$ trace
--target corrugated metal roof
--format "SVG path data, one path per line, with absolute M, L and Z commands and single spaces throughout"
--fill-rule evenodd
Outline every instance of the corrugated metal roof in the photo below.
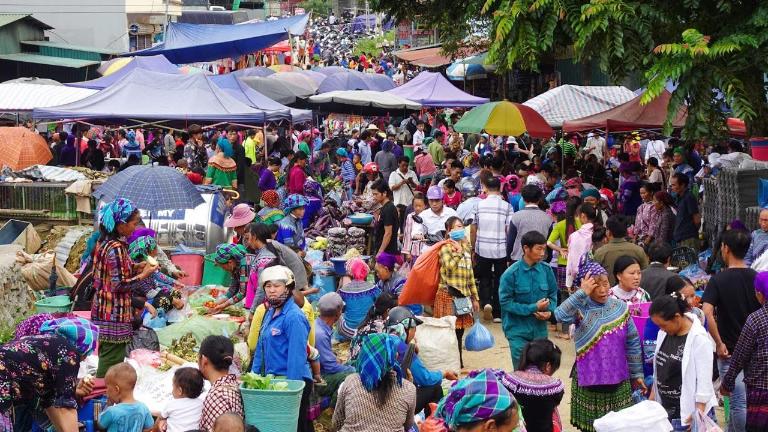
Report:
M 65 58 L 59 57 L 45 56 L 36 54 L 22 53 L 17 53 L 13 54 L 8 54 L 0 55 L 0 60 L 4 60 L 20 62 L 40 64 L 54 66 L 73 68 L 81 68 L 93 65 L 97 65 L 101 63 L 97 61 L 93 61 Z
M 0 112 L 32 111 L 35 108 L 39 108 L 57 106 L 66 104 L 83 99 L 97 92 L 96 90 L 64 86 L 17 83 L 2 83 L 0 86 Z
M 101 48 L 77 45 L 68 44 L 49 41 L 21 41 L 22 44 L 46 47 L 65 49 L 78 51 L 89 52 L 108 55 L 117 55 L 121 53 L 120 51 L 109 50 Z
M 49 30 L 54 28 L 40 21 L 35 18 L 30 14 L 3 13 L 0 13 L 0 27 L 2 27 L 22 19 L 27 19 L 32 21 L 37 24 L 44 29 Z

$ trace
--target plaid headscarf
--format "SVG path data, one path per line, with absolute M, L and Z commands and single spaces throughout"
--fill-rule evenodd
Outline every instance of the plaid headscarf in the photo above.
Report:
M 363 337 L 359 355 L 356 364 L 356 371 L 360 376 L 362 383 L 366 390 L 371 391 L 378 386 L 386 374 L 394 371 L 397 377 L 398 385 L 402 385 L 403 372 L 397 357 L 397 348 L 400 342 L 397 337 L 381 333 L 373 333 Z
M 262 193 L 261 198 L 264 203 L 267 207 L 274 208 L 279 208 L 280 200 L 279 196 L 275 190 L 267 190 Z
M 130 200 L 122 198 L 117 198 L 110 203 L 104 205 L 100 211 L 100 224 L 105 228 L 107 232 L 112 233 L 119 223 L 126 223 L 136 209 L 136 208 Z
M 605 268 L 591 258 L 590 258 L 588 254 L 584 254 L 581 258 L 579 262 L 578 271 L 576 278 L 574 280 L 574 286 L 576 287 L 580 286 L 582 280 L 586 277 L 588 273 L 593 277 L 600 276 L 608 274 Z
M 81 355 L 88 355 L 93 351 L 97 343 L 99 331 L 97 326 L 90 321 L 79 317 L 61 318 L 47 321 L 43 323 L 40 329 L 40 334 L 53 333 L 63 336 L 70 341 Z
M 213 260 L 217 263 L 224 264 L 233 259 L 239 262 L 241 260 L 246 256 L 247 250 L 244 245 L 228 243 L 218 245 L 215 252 L 211 254 Z
M 449 392 L 440 402 L 437 408 L 436 416 L 443 419 L 452 428 L 462 425 L 490 419 L 515 406 L 516 402 L 513 396 L 497 379 L 493 371 L 483 370 L 472 378 L 466 378 L 456 382 Z
M 156 248 L 157 246 L 156 240 L 152 237 L 148 235 L 137 237 L 129 246 L 129 253 L 132 260 L 137 261 L 149 256 L 150 252 Z

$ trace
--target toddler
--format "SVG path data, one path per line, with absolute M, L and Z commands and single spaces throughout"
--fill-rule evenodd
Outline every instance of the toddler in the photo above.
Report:
M 105 379 L 106 392 L 110 406 L 98 417 L 98 426 L 108 432 L 146 432 L 150 431 L 154 423 L 152 416 L 146 405 L 134 399 L 133 392 L 137 379 L 137 375 L 133 367 L 124 362 L 111 366 L 106 374 Z
M 177 432 L 182 432 L 196 429 L 199 424 L 203 405 L 203 399 L 199 397 L 203 390 L 204 384 L 204 377 L 198 369 L 191 367 L 183 367 L 175 370 L 173 381 L 173 398 L 161 412 L 155 427 L 156 431 Z
M 185 303 L 179 290 L 185 286 L 181 283 L 157 270 L 156 270 L 147 283 L 142 285 L 141 292 L 134 295 L 147 297 L 152 307 L 148 307 L 149 310 L 156 309 L 164 309 L 167 313 L 171 308 L 180 309 L 184 307 Z M 150 236 L 140 236 L 133 241 L 129 246 L 129 251 L 131 258 L 134 262 L 147 262 L 148 265 L 154 265 L 157 252 L 157 245 L 155 239 Z
M 454 180 L 449 178 L 444 181 L 443 185 L 443 189 L 444 195 L 443 200 L 445 205 L 454 209 L 455 210 L 462 201 L 462 197 L 461 192 L 456 191 L 456 185 Z

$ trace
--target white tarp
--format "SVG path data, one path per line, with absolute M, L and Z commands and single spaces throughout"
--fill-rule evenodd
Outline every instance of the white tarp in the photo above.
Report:
M 418 103 L 401 97 L 386 93 L 367 90 L 351 90 L 349 91 L 334 91 L 309 97 L 309 101 L 314 104 L 337 103 L 346 105 L 365 106 L 388 109 L 402 109 L 417 110 L 421 109 L 422 105 Z
M 0 112 L 32 111 L 35 108 L 42 108 L 62 105 L 81 100 L 97 92 L 96 90 L 63 86 L 30 84 L 26 83 L 2 83 L 0 86 Z
M 564 121 L 578 119 L 609 110 L 630 100 L 636 96 L 631 90 L 622 86 L 588 86 L 562 85 L 548 91 L 528 100 L 523 104 L 536 110 L 547 122 L 552 127 L 562 127 Z

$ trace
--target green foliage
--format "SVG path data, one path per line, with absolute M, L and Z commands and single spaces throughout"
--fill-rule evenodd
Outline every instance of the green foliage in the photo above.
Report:
M 444 51 L 454 53 L 468 33 L 468 22 L 472 19 L 488 19 L 491 23 L 488 36 L 490 40 L 489 60 L 496 63 L 501 72 L 516 67 L 537 71 L 543 59 L 550 59 L 563 50 L 572 49 L 577 61 L 595 61 L 616 83 L 633 74 L 643 76 L 648 90 L 643 99 L 646 103 L 661 94 L 670 79 L 678 86 L 671 99 L 668 115 L 668 129 L 678 109 L 687 104 L 688 118 L 683 134 L 689 138 L 717 138 L 725 132 L 725 115 L 719 110 L 723 101 L 732 108 L 734 116 L 744 119 L 752 135 L 768 135 L 768 107 L 763 76 L 768 70 L 768 1 L 757 0 L 459 0 L 446 7 L 444 0 L 374 0 L 375 7 L 397 17 L 435 26 L 440 32 Z
M 374 53 L 378 53 L 381 47 L 385 42 L 394 47 L 395 35 L 394 29 L 372 38 L 362 38 L 357 41 L 353 49 L 353 55 L 358 56 L 363 53 L 367 54 Z
M 302 8 L 307 12 L 312 11 L 313 15 L 318 16 L 322 16 L 324 17 L 329 15 L 331 9 L 331 5 L 329 0 L 303 0 L 298 6 Z

